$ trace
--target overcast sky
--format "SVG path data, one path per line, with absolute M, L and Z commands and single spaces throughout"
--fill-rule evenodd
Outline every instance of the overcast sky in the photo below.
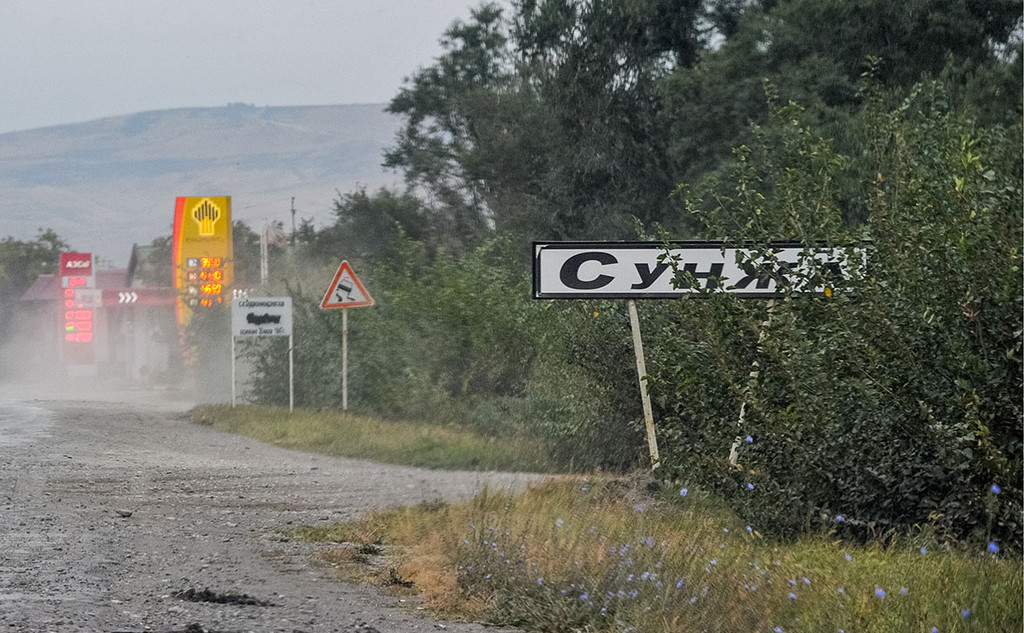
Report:
M 265 106 L 385 103 L 397 93 L 403 79 L 441 54 L 438 39 L 455 18 L 465 20 L 481 0 L 0 0 L 0 133 L 77 122 L 142 111 L 184 107 L 221 106 L 236 102 Z

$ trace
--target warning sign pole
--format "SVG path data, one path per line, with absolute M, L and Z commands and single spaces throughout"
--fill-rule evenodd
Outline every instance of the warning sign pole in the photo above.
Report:
M 342 410 L 347 412 L 348 402 L 348 382 L 347 378 L 348 370 L 348 354 L 347 350 L 348 344 L 348 328 L 347 309 L 342 309 Z

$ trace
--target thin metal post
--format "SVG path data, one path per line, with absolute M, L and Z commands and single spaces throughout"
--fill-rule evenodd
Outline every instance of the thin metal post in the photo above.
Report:
M 347 411 L 348 401 L 348 354 L 347 350 L 348 346 L 348 329 L 347 308 L 343 308 L 342 311 L 342 407 L 343 411 Z
M 232 333 L 231 340 L 231 404 L 232 408 L 235 408 L 236 402 L 236 385 L 235 350 L 235 337 Z
M 289 409 L 290 413 L 293 412 L 294 404 L 294 371 L 293 354 L 294 350 L 293 335 L 289 334 L 289 348 L 288 352 L 289 356 Z
M 635 353 L 640 392 L 647 434 L 652 470 L 658 467 L 660 460 L 652 408 L 647 386 L 647 375 L 637 309 L 634 299 L 629 299 L 627 303 Z

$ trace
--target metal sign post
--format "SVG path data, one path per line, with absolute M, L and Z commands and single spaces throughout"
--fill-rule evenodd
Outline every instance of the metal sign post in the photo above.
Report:
M 342 407 L 343 411 L 347 411 L 348 403 L 348 346 L 348 326 L 347 309 L 342 309 Z
M 660 462 L 660 457 L 657 442 L 652 408 L 647 385 L 647 376 L 638 315 L 635 301 L 630 298 L 627 302 L 636 359 L 636 363 L 649 450 L 652 468 L 657 468 Z
M 235 337 L 288 336 L 289 377 L 289 413 L 294 410 L 294 391 L 293 334 L 292 301 L 290 297 L 242 297 L 233 300 L 231 313 L 232 329 L 231 345 L 232 367 L 231 371 L 232 393 L 232 408 L 236 403 Z

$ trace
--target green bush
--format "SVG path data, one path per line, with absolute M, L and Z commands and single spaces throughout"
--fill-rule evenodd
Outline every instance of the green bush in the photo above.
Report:
M 656 376 L 667 419 L 667 476 L 700 480 L 727 496 L 737 510 L 764 529 L 790 535 L 821 527 L 856 538 L 891 536 L 921 526 L 943 540 L 965 539 L 1021 548 L 1021 442 L 1022 218 L 1020 130 L 980 129 L 965 114 L 949 110 L 938 86 L 925 83 L 893 106 L 886 95 L 868 93 L 860 121 L 866 139 L 864 160 L 873 167 L 865 192 L 870 215 L 861 237 L 869 239 L 869 272 L 832 297 L 784 296 L 771 306 L 720 295 L 673 305 L 676 323 L 660 347 Z M 689 192 L 689 205 L 713 236 L 760 244 L 783 239 L 848 246 L 859 237 L 844 228 L 830 188 L 849 163 L 802 127 L 796 107 L 776 109 L 768 126 L 758 131 L 758 146 L 740 149 L 735 169 L 722 182 L 706 181 Z

